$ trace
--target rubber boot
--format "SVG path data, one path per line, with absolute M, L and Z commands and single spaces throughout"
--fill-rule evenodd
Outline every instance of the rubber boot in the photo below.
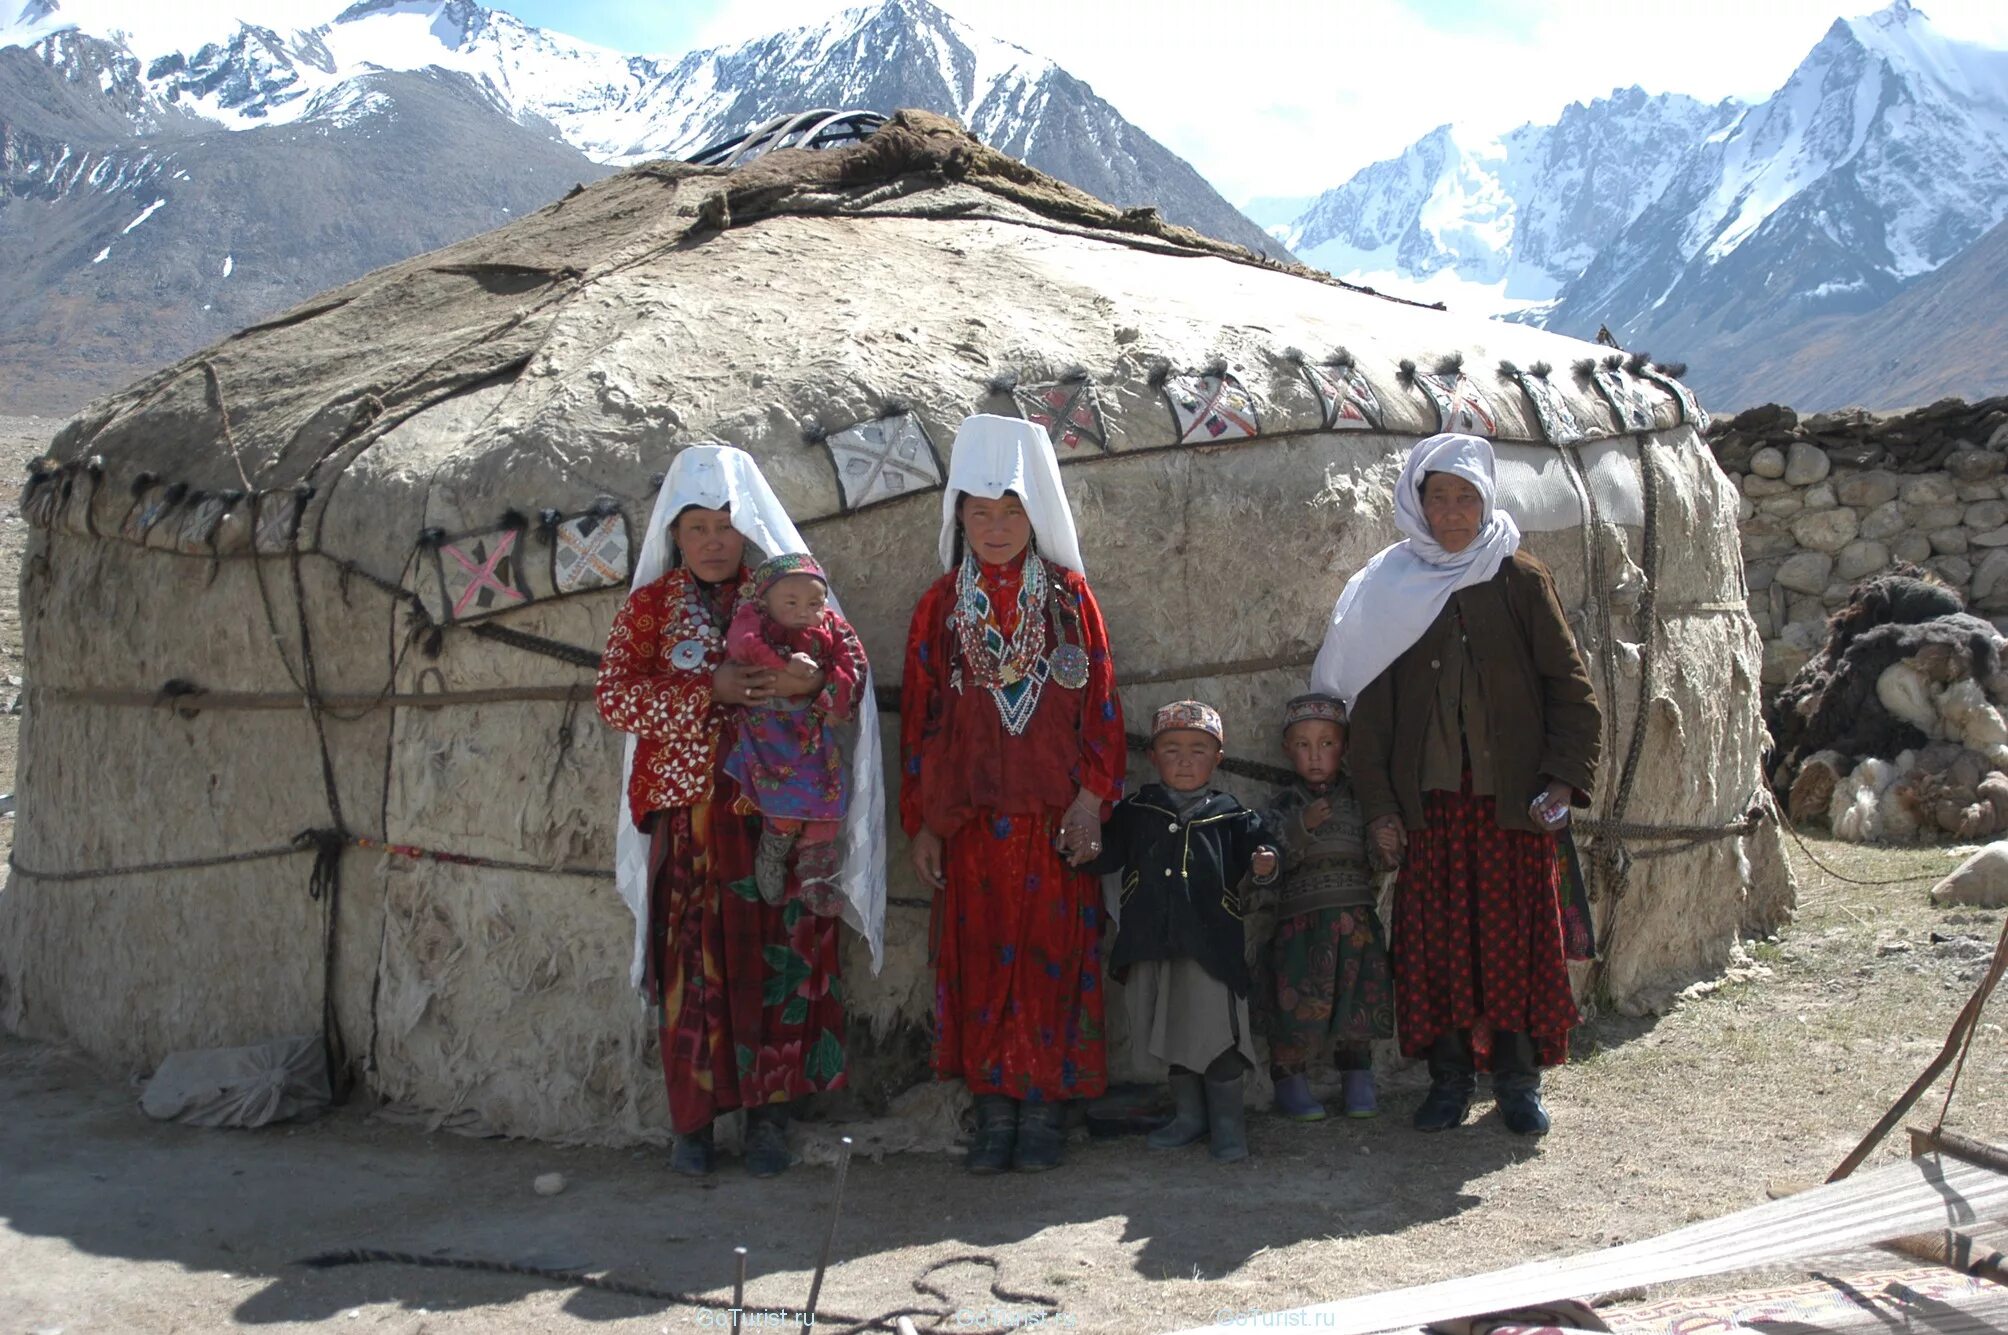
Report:
M 1537 1136 L 1546 1134 L 1551 1128 L 1551 1119 L 1540 1097 L 1541 1075 L 1535 1048 L 1528 1034 L 1501 1031 L 1495 1034 L 1493 1088 L 1503 1124 L 1514 1134 Z
M 1375 1079 L 1371 1069 L 1347 1069 L 1342 1074 L 1343 1085 L 1342 1102 L 1344 1114 L 1347 1118 L 1362 1119 L 1375 1117 L 1379 1112 Z
M 1006 1171 L 1012 1164 L 1018 1128 L 1019 1103 L 1005 1094 L 984 1094 L 976 1097 L 976 1130 L 963 1165 L 971 1174 L 992 1175 Z
M 769 1178 L 784 1173 L 792 1162 L 786 1135 L 789 1112 L 786 1104 L 776 1103 L 748 1109 L 744 1158 L 747 1173 L 756 1178 Z
M 1173 1118 L 1147 1135 L 1146 1144 L 1155 1149 L 1172 1149 L 1191 1144 L 1206 1135 L 1208 1127 L 1205 1079 L 1199 1072 L 1176 1066 L 1171 1069 L 1168 1079 L 1175 1110 Z
M 708 1123 L 697 1131 L 675 1135 L 670 1165 L 672 1171 L 682 1176 L 699 1177 L 712 1173 L 714 1153 L 713 1127 Z
M 1312 1095 L 1307 1077 L 1303 1072 L 1298 1072 L 1275 1079 L 1274 1108 L 1278 1115 L 1294 1121 L 1309 1122 L 1324 1120 L 1327 1116 L 1327 1109 Z
M 1413 1125 L 1420 1132 L 1437 1132 L 1457 1127 L 1465 1120 L 1475 1086 L 1475 1070 L 1466 1039 L 1461 1032 L 1453 1031 L 1439 1036 L 1430 1049 L 1427 1059 L 1431 1080 L 1430 1088 L 1414 1116 Z
M 789 855 L 798 837 L 798 833 L 790 832 L 786 833 L 775 830 L 771 824 L 764 826 L 757 846 L 754 868 L 756 885 L 763 901 L 771 906 L 779 906 L 785 897 Z
M 1248 1158 L 1243 1062 L 1237 1053 L 1229 1052 L 1216 1059 L 1209 1067 L 1205 1076 L 1205 1098 L 1211 1157 L 1219 1163 L 1237 1162 Z
M 1040 1172 L 1059 1166 L 1064 1156 L 1063 1103 L 1043 1101 L 1026 1101 L 1020 1105 L 1016 1140 L 1012 1165 L 1017 1172 Z

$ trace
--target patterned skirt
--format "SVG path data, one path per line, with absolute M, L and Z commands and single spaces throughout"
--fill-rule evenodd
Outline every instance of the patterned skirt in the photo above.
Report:
M 720 774 L 712 802 L 655 812 L 650 827 L 652 877 L 649 990 L 662 1004 L 661 1050 L 673 1129 L 680 1134 L 698 1130 L 723 1111 L 787 1101 L 844 1085 L 845 1059 L 838 920 L 809 913 L 795 892 L 779 907 L 763 903 L 752 873 L 761 824 L 757 816 L 734 815 L 735 783 Z
M 822 721 L 823 717 L 804 704 L 798 707 L 755 706 L 744 709 L 724 766 L 758 811 L 768 816 L 807 821 L 839 821 L 845 815 L 848 785 L 845 765 L 834 729 Z
M 1007 816 L 981 809 L 946 842 L 946 885 L 935 897 L 933 923 L 936 989 L 933 1065 L 939 1079 L 962 1078 L 974 1094 L 1002 1094 L 1033 1101 L 1097 1097 L 1107 1090 L 1101 944 L 1103 912 L 1100 880 L 1067 868 L 1055 847 L 1058 813 Z
M 1424 793 L 1425 828 L 1410 833 L 1395 896 L 1393 951 L 1398 1028 L 1402 1052 L 1420 1058 L 1444 1032 L 1467 1030 L 1479 1069 L 1490 1069 L 1494 1031 L 1525 1032 L 1531 1035 L 1543 1066 L 1565 1062 L 1569 1032 L 1579 1020 L 1565 960 L 1554 836 L 1549 834 L 1501 829 L 1492 797 L 1434 790 Z
M 1274 981 L 1262 994 L 1272 1002 L 1265 1027 L 1270 1041 L 1271 1059 L 1278 1067 L 1295 1068 L 1307 1065 L 1321 1053 L 1395 1037 L 1394 992 L 1392 970 L 1380 922 L 1372 905 L 1325 909 L 1282 919 L 1278 924 L 1269 962 Z

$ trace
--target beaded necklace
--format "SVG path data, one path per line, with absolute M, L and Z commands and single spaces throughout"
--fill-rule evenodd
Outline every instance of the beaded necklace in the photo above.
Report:
M 956 604 L 952 619 L 961 650 L 960 660 L 951 684 L 960 691 L 964 666 L 974 684 L 990 692 L 1009 735 L 1020 735 L 1031 720 L 1049 672 L 1045 615 L 1049 587 L 1044 562 L 1029 545 L 1023 562 L 1021 582 L 1016 601 L 1017 622 L 1008 641 L 999 628 L 991 600 L 981 587 L 978 562 L 973 555 L 966 555 L 958 571 Z

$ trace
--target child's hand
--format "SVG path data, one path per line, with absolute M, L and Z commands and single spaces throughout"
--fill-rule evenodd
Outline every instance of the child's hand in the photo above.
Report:
M 1278 857 L 1273 849 L 1263 847 L 1254 852 L 1251 862 L 1251 870 L 1256 878 L 1266 880 L 1274 875 L 1278 866 Z
M 1399 816 L 1389 815 L 1378 818 L 1370 824 L 1368 833 L 1371 847 L 1383 867 L 1394 868 L 1400 865 L 1406 841 L 1406 833 Z
M 794 667 L 806 673 L 820 672 L 819 666 L 814 658 L 805 653 L 797 652 L 791 654 L 788 661 Z
M 1332 805 L 1329 797 L 1321 797 L 1306 806 L 1301 817 L 1306 830 L 1313 831 L 1318 829 L 1330 819 L 1332 812 Z

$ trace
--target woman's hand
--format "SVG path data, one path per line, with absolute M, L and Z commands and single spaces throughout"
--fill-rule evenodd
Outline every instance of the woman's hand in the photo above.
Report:
M 1099 854 L 1101 849 L 1100 797 L 1083 788 L 1062 816 L 1057 841 L 1058 850 L 1071 866 L 1080 866 Z
M 1387 815 L 1375 819 L 1369 824 L 1368 835 L 1371 849 L 1383 866 L 1390 868 L 1398 867 L 1402 861 L 1406 840 L 1406 833 L 1399 816 Z
M 1264 881 L 1271 879 L 1277 871 L 1278 861 L 1276 851 L 1265 846 L 1255 851 L 1251 860 L 1251 870 L 1255 878 Z
M 934 890 L 941 890 L 945 883 L 944 860 L 945 847 L 943 838 L 924 826 L 913 838 L 910 845 L 910 858 L 917 876 L 923 884 Z
M 822 689 L 825 679 L 824 674 L 808 656 L 799 654 L 793 656 L 774 674 L 773 693 L 790 699 L 814 696 Z
M 778 674 L 773 669 L 751 666 L 727 661 L 720 664 L 714 671 L 712 679 L 712 697 L 715 702 L 738 706 L 748 706 L 766 702 L 776 694 L 775 685 Z
M 1549 832 L 1558 831 L 1570 822 L 1569 810 L 1574 796 L 1574 789 L 1570 784 L 1557 780 L 1549 783 L 1541 796 L 1536 798 L 1530 810 L 1540 824 Z M 1541 814 L 1545 808 L 1557 812 L 1553 819 L 1548 819 Z

